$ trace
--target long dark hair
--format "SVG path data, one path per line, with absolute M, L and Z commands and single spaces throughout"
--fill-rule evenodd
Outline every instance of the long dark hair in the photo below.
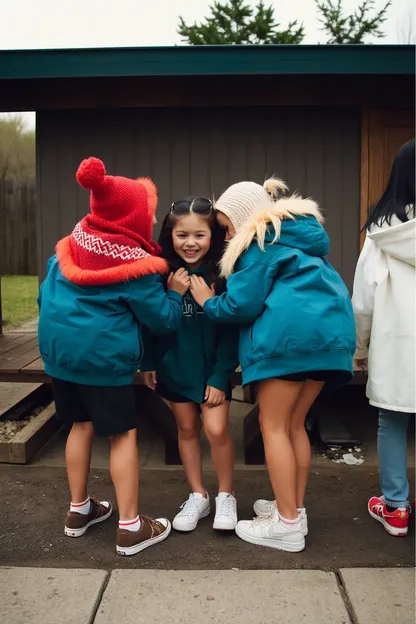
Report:
M 218 264 L 222 256 L 224 249 L 224 240 L 225 236 L 224 231 L 218 224 L 211 200 L 203 197 L 188 197 L 184 199 L 173 203 L 168 214 L 163 221 L 159 240 L 159 244 L 162 249 L 162 255 L 168 262 L 171 270 L 176 270 L 183 265 L 183 261 L 174 250 L 172 234 L 173 227 L 180 218 L 193 213 L 207 221 L 211 231 L 211 242 L 209 250 L 203 259 L 204 273 L 205 280 L 210 284 L 214 284 L 218 295 L 225 289 L 225 282 L 219 276 L 219 269 Z
M 415 206 L 415 138 L 403 145 L 394 160 L 388 182 L 383 195 L 376 205 L 372 208 L 365 224 L 363 230 L 367 230 L 373 225 L 377 225 L 381 226 L 384 222 L 391 224 L 391 220 L 394 215 L 402 222 L 408 221 L 408 210 L 409 206 Z

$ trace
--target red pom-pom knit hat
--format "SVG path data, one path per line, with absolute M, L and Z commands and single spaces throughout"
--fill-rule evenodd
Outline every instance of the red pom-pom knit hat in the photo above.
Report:
M 57 254 L 62 273 L 69 281 L 82 285 L 93 285 L 117 283 L 139 278 L 145 275 L 166 273 L 168 268 L 167 263 L 159 257 L 160 247 L 152 241 L 151 237 L 157 202 L 157 191 L 153 182 L 148 178 L 129 179 L 124 177 L 107 175 L 103 162 L 96 158 L 88 158 L 81 163 L 76 175 L 77 182 L 84 188 L 90 190 L 90 213 L 77 224 L 71 235 L 61 240 L 57 246 Z

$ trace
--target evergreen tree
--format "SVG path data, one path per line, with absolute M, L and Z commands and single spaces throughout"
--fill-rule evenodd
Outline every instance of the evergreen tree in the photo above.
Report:
M 181 16 L 179 19 L 178 34 L 182 37 L 182 41 L 194 45 L 237 44 L 298 44 L 304 39 L 304 26 L 296 20 L 288 24 L 286 29 L 280 30 L 280 24 L 274 20 L 274 6 L 266 6 L 263 0 L 260 0 L 254 8 L 247 4 L 245 0 L 227 0 L 223 2 L 215 1 L 210 8 L 211 13 L 202 24 L 187 25 Z
M 392 3 L 392 0 L 388 0 L 384 7 L 379 10 L 374 9 L 374 0 L 364 0 L 352 14 L 346 15 L 342 4 L 342 0 L 315 0 L 320 17 L 319 20 L 322 26 L 322 30 L 326 32 L 329 36 L 328 44 L 361 44 L 365 43 L 365 37 L 370 36 L 380 38 L 384 36 L 381 26 L 387 20 L 387 12 Z

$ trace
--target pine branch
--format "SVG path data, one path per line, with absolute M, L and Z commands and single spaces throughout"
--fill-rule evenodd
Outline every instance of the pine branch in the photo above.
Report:
M 226 0 L 222 2 L 216 1 L 210 8 L 210 13 L 203 23 L 186 24 L 183 18 L 179 17 L 178 32 L 183 41 L 192 45 L 227 44 L 278 44 L 285 43 L 296 44 L 301 42 L 304 37 L 304 26 L 296 20 L 290 23 L 286 29 L 280 30 L 280 25 L 274 20 L 274 7 L 265 5 L 264 0 L 260 0 L 255 8 L 246 4 L 246 0 Z
M 392 3 L 392 0 L 388 0 L 384 7 L 376 11 L 374 5 L 374 0 L 363 0 L 354 12 L 349 15 L 345 15 L 342 3 L 342 0 L 315 0 L 319 15 L 319 21 L 321 25 L 321 30 L 325 31 L 329 36 L 328 44 L 360 44 L 365 43 L 365 39 L 368 35 L 378 38 L 385 36 L 381 26 L 387 19 L 387 13 Z

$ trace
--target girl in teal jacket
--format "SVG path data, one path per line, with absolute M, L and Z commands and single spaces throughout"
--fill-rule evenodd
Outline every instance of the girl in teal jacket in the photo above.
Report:
M 90 191 L 90 212 L 76 225 L 71 234 L 58 242 L 55 255 L 49 261 L 47 275 L 42 285 L 39 300 L 39 347 L 45 366 L 45 372 L 51 375 L 57 418 L 71 428 L 66 445 L 66 463 L 72 502 L 65 521 L 65 534 L 73 539 L 83 536 L 90 527 L 109 518 L 114 510 L 109 501 L 98 501 L 87 494 L 93 434 L 110 438 L 110 471 L 118 502 L 119 520 L 116 541 L 116 552 L 121 555 L 133 555 L 166 539 L 172 528 L 167 518 L 154 519 L 138 515 L 138 487 L 139 467 L 137 447 L 137 417 L 133 380 L 142 356 L 141 333 L 143 325 L 150 326 L 155 333 L 165 334 L 176 331 L 181 319 L 182 297 L 189 287 L 189 278 L 170 278 L 168 294 L 162 286 L 162 277 L 169 270 L 166 261 L 159 257 L 161 248 L 151 240 L 158 194 L 154 183 L 148 178 L 131 179 L 120 176 L 107 175 L 104 162 L 92 157 L 83 161 L 77 170 L 76 179 L 83 188 Z
M 210 513 L 210 500 L 202 481 L 200 439 L 200 411 L 205 433 L 210 443 L 213 462 L 218 475 L 219 491 L 216 501 L 215 530 L 234 530 L 237 522 L 236 502 L 233 493 L 234 450 L 228 427 L 231 392 L 231 377 L 238 364 L 238 327 L 226 327 L 213 323 L 195 302 L 188 292 L 182 301 L 182 320 L 175 334 L 159 337 L 148 332 L 144 335 L 145 347 L 141 369 L 147 386 L 155 390 L 170 403 L 177 422 L 179 450 L 189 484 L 191 493 L 172 523 L 178 531 L 190 531 L 196 528 L 199 520 Z M 203 198 L 190 198 L 174 203 L 162 227 L 160 242 L 165 259 L 169 262 L 171 270 L 179 278 L 184 275 L 198 275 L 207 287 L 220 294 L 224 289 L 224 280 L 219 280 L 217 266 L 223 247 L 224 235 L 216 220 L 211 200 Z
M 328 238 L 322 226 L 323 218 L 315 202 L 295 196 L 279 199 L 279 191 L 287 191 L 281 180 L 267 180 L 263 187 L 249 181 L 231 186 L 216 203 L 218 221 L 226 230 L 229 243 L 221 262 L 222 276 L 228 278 L 226 293 L 215 297 L 196 276 L 191 276 L 191 293 L 209 318 L 222 324 L 235 323 L 244 326 L 240 333 L 239 351 L 244 385 L 257 381 L 261 425 L 267 465 L 276 501 L 256 501 L 254 510 L 267 517 L 238 523 L 236 533 L 248 542 L 294 552 L 304 550 L 307 523 L 304 499 L 311 454 L 309 441 L 304 426 L 305 417 L 327 381 L 336 384 L 348 382 L 352 376 L 355 345 L 355 325 L 348 291 L 340 277 L 325 258 L 329 250 Z

